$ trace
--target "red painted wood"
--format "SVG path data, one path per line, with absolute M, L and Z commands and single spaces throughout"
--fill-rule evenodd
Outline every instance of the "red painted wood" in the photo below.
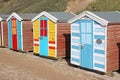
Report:
M 43 28 L 45 28 L 46 30 L 47 26 L 47 20 L 43 20 Z
M 17 35 L 15 34 L 13 34 L 12 37 L 13 49 L 13 50 L 17 50 Z
M 39 44 L 34 44 L 34 46 L 39 46 Z
M 49 49 L 55 49 L 55 47 L 49 46 Z
M 55 44 L 55 41 L 49 41 L 49 44 Z
M 39 41 L 39 39 L 34 39 L 34 41 Z
M 12 20 L 16 20 L 16 18 L 12 18 Z

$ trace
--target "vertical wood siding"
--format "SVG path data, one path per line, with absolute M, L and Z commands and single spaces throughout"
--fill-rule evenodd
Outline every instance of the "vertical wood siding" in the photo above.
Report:
M 57 57 L 69 57 L 70 55 L 70 24 L 66 23 L 57 23 Z
M 39 27 L 40 29 L 39 25 L 40 27 L 39 23 L 39 19 L 38 19 L 34 21 L 33 24 L 33 31 L 34 29 L 33 34 L 33 38 L 34 36 L 33 40 L 34 46 L 33 44 L 34 49 L 33 52 L 37 54 L 39 54 L 39 46 L 40 48 L 39 43 L 39 39 L 40 35 L 38 34 L 40 34 L 39 29 L 40 31 Z
M 119 38 L 120 34 L 120 25 L 119 25 L 113 24 L 115 25 L 111 25 L 107 27 L 107 71 L 109 71 L 118 70 L 120 66 L 119 64 L 120 62 L 119 58 L 120 60 L 120 53 L 119 55 L 120 51 L 120 36 Z
M 71 63 L 77 65 L 81 66 L 80 65 L 80 49 L 79 51 L 80 47 L 80 36 L 79 38 L 80 34 L 79 36 L 80 32 L 80 26 L 79 21 L 77 21 L 71 24 L 71 46 L 79 47 L 79 49 L 78 49 L 71 47 Z M 77 37 L 77 35 L 78 35 L 78 36 Z
M 8 47 L 8 27 L 7 29 L 8 26 L 7 21 L 3 21 L 2 25 L 3 23 L 3 42 L 2 46 L 4 47 Z
M 12 19 L 8 20 L 8 45 L 11 50 L 12 48 L 12 27 L 11 20 Z
M 33 33 L 32 28 L 33 30 L 33 25 L 31 21 L 22 21 L 22 25 L 23 39 L 23 51 L 28 51 L 33 50 Z
M 18 46 L 18 50 L 22 50 L 22 33 L 21 35 L 22 31 L 21 26 L 21 21 L 17 20 L 17 40 L 18 44 L 17 42 Z
M 55 30 L 56 30 L 55 27 L 55 23 L 53 21 L 49 20 L 48 19 L 48 24 L 49 34 L 48 32 L 49 36 L 48 34 L 49 38 L 49 52 L 48 56 L 53 57 L 57 56 L 56 55 L 55 50 L 56 50 L 56 46 L 54 45 L 56 44 L 55 39 L 55 33 L 56 35 Z
M 93 29 L 94 27 L 94 42 L 93 40 L 94 44 L 94 58 L 93 63 L 94 61 L 93 65 L 93 69 L 105 72 L 106 62 L 105 63 L 106 59 L 105 54 L 106 56 L 105 51 L 105 36 L 106 38 L 105 29 L 106 27 L 99 24 L 100 23 L 94 22 Z M 97 39 L 101 39 L 102 40 L 102 44 L 97 44 L 96 41 Z

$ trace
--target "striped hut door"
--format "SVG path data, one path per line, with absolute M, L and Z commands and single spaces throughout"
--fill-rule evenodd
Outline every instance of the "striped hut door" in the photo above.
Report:
M 81 53 L 81 66 L 87 68 L 92 69 L 93 67 L 93 25 L 92 27 L 93 22 L 90 20 L 81 20 L 80 23 L 80 28 L 81 32 L 80 35 L 80 39 Z
M 13 46 L 12 44 L 13 50 L 17 50 L 17 30 L 16 26 L 17 28 L 16 23 L 16 19 L 14 18 L 12 18 L 12 40 Z

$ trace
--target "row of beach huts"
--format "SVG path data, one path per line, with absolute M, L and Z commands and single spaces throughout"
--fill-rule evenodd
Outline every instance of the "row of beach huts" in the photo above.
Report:
M 120 50 L 120 12 L 116 11 L 99 12 L 95 12 L 85 11 L 81 13 L 78 15 L 68 12 L 48 12 L 44 11 L 40 13 L 14 13 L 7 15 L 9 14 L 0 14 L 0 46 L 8 48 L 12 50 L 25 52 L 26 51 L 33 51 L 34 54 L 46 57 L 56 58 L 65 57 L 70 57 L 70 63 L 87 69 L 96 70 L 102 72 L 109 72 L 118 70 L 120 66 L 120 60 L 119 56 Z

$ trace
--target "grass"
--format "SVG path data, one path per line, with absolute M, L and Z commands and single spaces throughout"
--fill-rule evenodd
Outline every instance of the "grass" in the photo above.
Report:
M 86 10 L 95 11 L 113 11 L 118 10 L 119 12 L 120 8 L 120 0 L 98 0 L 95 2 L 93 2 L 88 5 L 86 9 Z
M 0 11 L 1 13 L 5 13 L 20 12 L 34 12 L 49 11 L 65 11 L 67 4 L 67 0 L 0 0 Z

